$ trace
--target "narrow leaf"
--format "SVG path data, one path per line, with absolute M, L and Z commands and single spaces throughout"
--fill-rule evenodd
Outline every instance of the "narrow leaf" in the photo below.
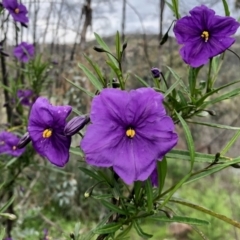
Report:
M 147 179 L 145 182 L 145 188 L 147 199 L 148 211 L 150 212 L 152 210 L 153 206 L 153 189 L 152 184 L 150 180 L 151 179 Z
M 190 155 L 191 164 L 191 168 L 190 171 L 192 171 L 194 163 L 195 157 L 195 149 L 193 139 L 189 128 L 184 119 L 176 112 L 176 114 L 181 123 L 183 127 L 184 132 L 186 139 L 187 145 Z
M 225 12 L 226 17 L 227 16 L 230 16 L 230 13 L 228 5 L 226 0 L 222 0 Z
M 122 226 L 122 223 L 109 223 L 105 225 L 97 228 L 94 230 L 95 235 L 96 234 L 105 234 L 115 232 Z
M 158 161 L 157 164 L 158 180 L 158 187 L 159 189 L 158 194 L 160 195 L 164 186 L 166 176 L 167 172 L 167 164 L 166 157 L 164 157 L 162 161 Z
M 137 221 L 134 221 L 133 223 L 134 227 L 137 232 L 139 236 L 145 239 L 151 238 L 153 235 L 149 234 L 144 232 Z
M 146 218 L 147 219 L 162 222 L 179 222 L 194 225 L 204 226 L 209 225 L 209 222 L 201 219 L 187 217 L 179 216 L 174 216 L 171 218 L 170 218 L 166 216 L 158 216 L 154 215 Z
M 82 91 L 91 97 L 94 97 L 95 95 L 96 94 L 92 93 L 84 88 L 80 86 L 65 78 L 65 80 L 78 89 Z
M 0 209 L 0 213 L 1 213 L 7 210 L 8 207 L 12 204 L 14 200 L 14 196 L 8 200 L 7 203 L 4 204 Z
M 90 177 L 97 180 L 98 181 L 103 181 L 104 179 L 93 171 L 94 170 L 90 170 L 88 169 L 83 167 L 79 167 L 79 169 Z
M 122 209 L 115 205 L 105 200 L 101 200 L 101 203 L 107 208 L 115 213 L 117 213 L 121 214 L 126 215 L 126 212 Z
M 221 151 L 221 155 L 225 155 L 231 147 L 236 141 L 239 137 L 240 135 L 240 131 L 239 131 L 235 133 L 231 139 L 227 142 L 226 147 L 225 145 Z
M 150 85 L 144 80 L 138 76 L 136 75 L 134 75 L 144 86 L 149 87 Z
M 96 88 L 97 90 L 101 91 L 103 87 L 102 83 L 98 80 L 90 70 L 82 64 L 79 63 L 78 65 L 83 71 L 88 78 Z
M 201 122 L 188 120 L 187 122 L 190 123 L 201 125 L 202 125 L 210 127 L 218 128 L 222 129 L 235 130 L 240 130 L 240 127 L 234 127 L 226 125 L 217 124 L 215 123 Z
M 116 237 L 117 238 L 113 238 L 116 240 L 122 240 L 123 238 L 124 237 L 129 233 L 132 228 L 132 224 L 130 224 L 130 225 L 120 232 Z
M 211 210 L 201 206 L 191 203 L 177 199 L 172 199 L 169 201 L 176 203 L 186 206 L 191 208 L 205 213 L 212 216 L 229 224 L 240 229 L 240 222 L 238 222 L 232 219 L 228 218 L 228 217 L 221 214 L 216 213 Z

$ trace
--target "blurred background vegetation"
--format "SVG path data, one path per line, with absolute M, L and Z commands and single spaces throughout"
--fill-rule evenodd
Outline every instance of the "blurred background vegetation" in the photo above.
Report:
M 170 15 L 163 0 L 155 1 L 146 1 L 139 6 L 136 1 L 126 0 L 103 0 L 69 1 L 71 0 L 47 1 L 34 0 L 22 2 L 29 8 L 29 16 L 31 20 L 27 29 L 23 28 L 19 34 L 13 24 L 9 24 L 7 28 L 2 30 L 0 41 L 7 32 L 7 38 L 4 44 L 4 49 L 11 54 L 12 47 L 23 40 L 34 43 L 37 53 L 41 53 L 44 60 L 50 64 L 47 76 L 48 80 L 42 94 L 49 97 L 52 102 L 60 104 L 69 104 L 84 113 L 89 112 L 90 106 L 90 98 L 67 82 L 66 78 L 87 89 L 93 90 L 91 85 L 78 66 L 79 62 L 88 65 L 83 54 L 87 55 L 99 64 L 106 78 L 112 79 L 115 75 L 106 68 L 104 55 L 93 50 L 96 43 L 92 38 L 93 31 L 98 31 L 106 36 L 105 41 L 114 49 L 114 31 L 120 30 L 123 40 L 127 40 L 128 45 L 124 58 L 123 70 L 129 74 L 128 88 L 137 88 L 142 86 L 134 74 L 140 76 L 151 85 L 152 78 L 150 72 L 151 67 L 160 67 L 170 86 L 175 81 L 169 74 L 165 66 L 171 66 L 184 81 L 187 73 L 187 68 L 180 58 L 178 52 L 179 48 L 174 38 L 170 36 L 167 42 L 160 47 L 159 42 L 174 17 Z M 47 230 L 48 239 L 57 240 L 68 239 L 77 222 L 81 222 L 81 231 L 85 232 L 92 228 L 106 214 L 106 210 L 98 205 L 96 200 L 84 197 L 85 191 L 93 185 L 92 181 L 77 168 L 83 164 L 76 156 L 72 156 L 67 166 L 63 169 L 56 168 L 47 162 L 37 159 L 17 177 L 18 181 L 14 189 L 15 200 L 14 209 L 17 219 L 12 222 L 13 240 L 26 240 L 45 239 Z M 240 221 L 239 191 L 240 187 L 240 173 L 238 169 L 231 168 L 206 178 L 199 183 L 192 183 L 184 185 L 174 196 L 179 197 L 187 197 L 189 201 L 202 205 L 221 214 Z M 232 136 L 235 132 L 228 130 L 211 129 L 203 126 L 192 125 L 191 129 L 195 142 L 197 151 L 216 154 Z M 184 240 L 195 240 L 202 239 L 195 231 L 194 227 L 183 224 L 159 224 L 147 222 L 143 224 L 147 232 L 154 233 L 153 239 Z M 231 239 L 240 239 L 240 231 L 219 221 L 183 207 L 175 206 L 175 211 L 193 217 L 197 217 L 208 220 L 212 225 L 196 230 L 202 231 L 209 240 Z M 203 116 L 207 121 L 234 126 L 240 126 L 239 115 L 240 98 L 215 105 L 215 116 Z M 239 70 L 239 59 L 228 51 L 225 55 L 225 61 L 217 81 L 219 85 L 240 79 Z M 185 162 L 168 161 L 167 187 L 179 180 L 187 173 L 187 166 Z M 7 121 L 4 95 L 0 88 L 0 125 L 3 130 Z M 205 4 L 219 10 L 219 1 L 210 0 L 200 1 L 191 1 L 190 5 Z M 228 1 L 235 16 L 240 18 L 240 0 Z M 230 49 L 240 55 L 240 37 L 236 35 L 236 42 Z M 237 141 L 229 154 L 233 157 L 239 156 L 239 149 L 240 141 Z M 143 12 L 144 4 L 153 6 L 157 12 Z M 127 17 L 135 15 L 135 21 L 139 23 L 135 29 Z M 185 6 L 187 1 L 179 1 L 182 13 L 187 13 Z M 178 148 L 185 149 L 185 141 L 183 136 L 178 144 Z M 12 59 L 11 55 L 7 60 L 7 71 L 11 69 Z M 140 239 L 136 232 L 130 232 L 130 239 Z M 207 76 L 207 65 L 206 70 L 201 73 L 200 79 L 205 80 Z M 110 24 L 115 18 L 119 19 L 119 25 L 115 28 L 114 24 Z M 72 143 L 78 146 L 80 138 L 76 137 Z M 154 31 L 149 30 L 151 24 L 155 24 Z M 109 23 L 112 28 L 112 33 L 107 30 Z M 4 178 L 4 171 L 0 176 L 0 180 Z M 5 159 L 0 157 L 1 161 L 10 161 Z M 182 130 L 177 126 L 180 135 Z M 115 12 L 120 5 L 120 10 Z

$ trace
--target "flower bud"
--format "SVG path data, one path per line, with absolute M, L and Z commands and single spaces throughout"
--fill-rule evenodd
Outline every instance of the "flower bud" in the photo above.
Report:
M 161 71 L 159 70 L 161 69 L 156 68 L 152 68 L 151 71 L 154 78 L 160 78 Z
M 89 116 L 79 116 L 75 117 L 69 121 L 66 125 L 64 130 L 64 134 L 67 136 L 71 136 L 75 134 L 81 130 L 88 122 L 89 124 L 90 119 Z
M 93 49 L 98 52 L 106 52 L 103 48 L 95 46 L 94 45 Z
M 25 147 L 30 141 L 31 143 L 31 139 L 30 136 L 28 132 L 27 132 L 20 138 L 19 142 L 18 142 L 16 147 L 19 149 L 21 149 Z
M 17 219 L 16 215 L 8 213 L 0 213 L 0 216 L 4 217 L 10 220 L 14 220 Z
M 127 42 L 125 42 L 122 47 L 122 51 L 124 51 L 127 47 Z

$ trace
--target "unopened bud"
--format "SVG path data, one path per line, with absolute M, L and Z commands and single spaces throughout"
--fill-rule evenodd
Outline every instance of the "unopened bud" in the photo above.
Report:
M 93 49 L 98 52 L 106 52 L 104 49 L 96 46 L 94 46 Z
M 124 51 L 127 47 L 127 42 L 125 42 L 122 47 L 122 51 Z
M 157 68 L 152 68 L 151 71 L 154 78 L 160 78 L 161 71 Z
M 69 121 L 66 125 L 64 130 L 64 134 L 67 136 L 71 136 L 75 134 L 81 130 L 86 124 L 90 122 L 90 120 L 89 116 L 79 116 L 75 117 Z
M 24 148 L 30 141 L 31 143 L 31 139 L 30 136 L 28 132 L 26 132 L 20 139 L 16 147 L 19 149 Z

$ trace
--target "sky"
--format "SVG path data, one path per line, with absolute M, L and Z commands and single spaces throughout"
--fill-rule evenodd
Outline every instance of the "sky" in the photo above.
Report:
M 158 34 L 159 28 L 159 7 L 158 9 L 159 0 L 127 0 L 126 17 L 126 33 L 137 33 Z M 87 31 L 87 40 L 93 40 L 95 31 L 102 36 L 108 36 L 114 34 L 117 30 L 121 31 L 122 7 L 122 0 L 92 0 L 93 16 L 92 28 Z M 60 5 L 59 3 L 64 0 L 54 0 L 54 13 L 52 16 L 45 41 L 50 42 L 54 39 L 61 43 L 72 43 L 75 41 L 77 25 L 79 21 L 79 17 L 83 0 L 66 0 L 68 7 L 63 10 L 61 15 L 59 29 L 57 37 L 55 30 L 58 20 L 57 15 L 57 11 L 59 11 Z M 179 0 L 180 10 L 182 15 L 188 14 L 188 13 L 194 6 L 206 3 L 206 5 L 210 6 L 215 10 L 218 15 L 225 15 L 223 5 L 221 0 Z M 37 20 L 37 38 L 40 42 L 44 40 L 43 36 L 46 26 L 46 19 L 50 6 L 51 0 L 41 0 L 41 6 Z M 34 10 L 33 6 L 29 13 L 30 21 L 29 28 L 23 30 L 23 40 L 30 42 L 32 41 L 33 21 L 33 14 L 30 13 Z M 168 6 L 165 6 L 163 27 L 165 32 L 174 20 L 174 17 Z M 240 11 L 234 10 L 234 0 L 227 0 L 230 7 L 231 15 L 238 19 L 240 16 Z M 12 31 L 8 36 L 10 42 L 14 42 L 14 31 Z M 29 8 L 29 1 L 23 0 L 22 2 Z M 208 3 L 213 2 L 212 6 Z M 139 15 L 142 20 L 140 22 Z

